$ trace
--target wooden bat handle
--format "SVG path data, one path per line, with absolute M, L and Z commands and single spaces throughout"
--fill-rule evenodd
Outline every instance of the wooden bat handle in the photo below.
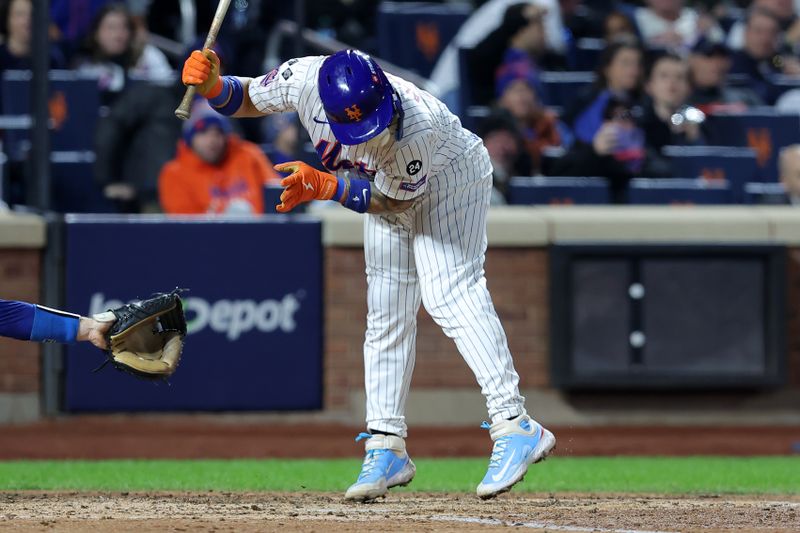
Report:
M 187 86 L 183 97 L 178 107 L 174 112 L 176 117 L 182 120 L 187 120 L 190 116 L 190 108 L 196 92 L 196 86 Z
M 214 46 L 218 34 L 230 4 L 231 0 L 220 0 L 209 30 L 203 49 L 211 48 Z M 182 120 L 186 120 L 190 117 L 191 111 L 191 105 L 197 89 L 196 86 L 187 86 L 185 93 L 178 107 L 174 112 L 176 117 Z

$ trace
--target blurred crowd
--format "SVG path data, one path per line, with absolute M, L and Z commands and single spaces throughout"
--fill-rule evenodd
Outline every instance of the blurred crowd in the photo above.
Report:
M 775 106 L 788 111 L 798 111 L 798 91 L 778 87 L 778 78 L 800 79 L 800 20 L 794 0 L 755 0 L 747 3 L 670 0 L 647 0 L 639 4 L 608 1 L 589 2 L 537 0 L 528 3 L 491 0 L 473 16 L 496 21 L 495 27 L 485 23 L 482 36 L 469 35 L 473 45 L 467 50 L 471 104 L 490 106 L 490 115 L 481 121 L 480 132 L 493 160 L 499 202 L 509 177 L 537 175 L 605 177 L 609 182 L 613 202 L 623 203 L 628 182 L 634 177 L 661 178 L 679 176 L 661 150 L 666 146 L 707 145 L 704 120 L 715 113 L 740 111 L 757 106 Z M 541 80 L 544 72 L 576 70 L 571 43 L 584 38 L 600 44 L 594 70 L 594 82 L 580 90 L 570 104 L 558 110 L 548 104 Z M 547 18 L 555 11 L 559 15 L 555 22 Z
M 634 177 L 663 178 L 677 175 L 662 147 L 707 144 L 706 117 L 766 105 L 789 110 L 800 110 L 800 92 L 779 87 L 777 78 L 800 79 L 800 0 L 713 1 L 651 0 L 635 2 L 559 0 L 473 0 L 474 11 L 441 54 L 431 76 L 445 100 L 464 118 L 469 110 L 458 107 L 468 93 L 470 105 L 487 110 L 473 125 L 484 140 L 495 167 L 496 203 L 502 203 L 511 176 L 599 176 L 608 179 L 614 202 L 624 202 L 627 183 Z M 111 2 L 107 0 L 52 0 L 50 7 L 50 66 L 97 78 L 101 109 L 94 137 L 93 179 L 109 210 L 122 212 L 159 211 L 170 213 L 259 213 L 265 210 L 261 189 L 279 180 L 271 164 L 307 157 L 307 136 L 293 115 L 280 115 L 257 121 L 230 121 L 208 110 L 198 101 L 191 121 L 176 121 L 172 112 L 182 93 L 176 72 L 189 50 L 199 47 L 214 11 L 216 0 L 197 0 L 195 28 L 183 28 L 178 0 Z M 275 65 L 265 64 L 267 46 L 278 20 L 294 18 L 294 3 L 275 0 L 234 0 L 217 48 L 225 71 L 256 75 Z M 369 52 L 376 52 L 375 15 L 378 3 L 365 0 L 323 0 L 305 3 L 306 26 Z M 0 71 L 31 69 L 31 0 L 0 0 Z M 567 105 L 552 105 L 542 85 L 546 73 L 585 70 L 576 42 L 595 42 L 594 81 L 581 88 Z M 24 203 L 27 165 L 13 160 L 8 163 L 5 201 Z M 786 179 L 789 196 L 800 198 L 800 179 Z M 786 150 L 781 159 L 781 171 L 798 158 L 799 151 Z M 153 35 L 180 46 L 180 52 L 154 46 Z M 288 59 L 293 50 L 286 44 L 279 55 Z M 469 64 L 469 72 L 460 72 L 459 64 Z
M 96 79 L 99 96 L 99 117 L 95 126 L 87 119 L 87 127 L 94 128 L 93 143 L 85 148 L 93 154 L 92 176 L 101 200 L 87 198 L 87 209 L 128 213 L 143 212 L 192 213 L 264 213 L 263 187 L 278 182 L 270 156 L 277 162 L 295 159 L 298 155 L 301 135 L 296 119 L 292 115 L 242 124 L 217 115 L 199 98 L 195 101 L 192 119 L 182 124 L 172 114 L 184 91 L 176 71 L 191 50 L 201 47 L 217 2 L 195 1 L 197 18 L 188 43 L 182 32 L 178 1 L 129 0 L 125 2 L 102 0 L 53 0 L 50 4 L 50 68 L 68 70 L 78 77 Z M 269 30 L 279 18 L 291 18 L 291 5 L 265 0 L 233 1 L 217 49 L 227 71 L 261 73 Z M 0 11 L 0 72 L 31 69 L 32 0 L 1 0 Z M 4 199 L 12 204 L 25 203 L 29 168 L 23 152 L 21 159 L 8 158 Z M 151 36 L 156 34 L 168 40 L 167 53 L 152 44 Z M 5 114 L 11 103 L 2 106 Z M 51 97 L 51 116 L 55 113 Z

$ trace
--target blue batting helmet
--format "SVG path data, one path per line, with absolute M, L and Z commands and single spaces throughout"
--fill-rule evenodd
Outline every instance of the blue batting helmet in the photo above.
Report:
M 394 114 L 393 89 L 382 69 L 368 54 L 355 50 L 343 50 L 332 55 L 325 59 L 319 71 L 318 80 L 319 94 L 332 131 L 338 141 L 346 145 L 353 145 L 365 142 L 381 133 L 390 123 Z

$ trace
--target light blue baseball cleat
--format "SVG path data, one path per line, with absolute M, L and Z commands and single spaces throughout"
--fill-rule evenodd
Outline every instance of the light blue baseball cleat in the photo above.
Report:
M 478 497 L 488 499 L 510 490 L 513 485 L 522 480 L 526 473 L 529 465 L 543 460 L 555 448 L 556 442 L 554 435 L 527 415 L 521 415 L 511 420 L 503 420 L 491 425 L 484 421 L 481 427 L 489 430 L 494 444 L 491 457 L 486 475 L 477 488 Z
M 406 452 L 404 439 L 400 437 L 387 435 L 372 435 L 368 433 L 360 433 L 356 440 L 368 439 L 365 445 L 366 453 L 360 474 L 355 483 L 349 487 L 345 495 L 346 500 L 366 502 L 385 495 L 390 487 L 404 486 L 411 482 L 416 472 L 415 466 Z

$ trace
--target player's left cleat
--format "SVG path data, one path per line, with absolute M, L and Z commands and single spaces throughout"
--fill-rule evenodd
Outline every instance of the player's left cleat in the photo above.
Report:
M 356 440 L 368 439 L 365 445 L 366 453 L 360 474 L 355 483 L 349 487 L 345 495 L 346 500 L 366 502 L 385 495 L 391 487 L 404 486 L 411 482 L 416 472 L 415 466 L 406 452 L 404 439 L 391 435 L 374 435 L 367 433 L 360 433 Z
M 484 478 L 477 488 L 477 495 L 483 499 L 489 499 L 510 490 L 513 485 L 522 480 L 527 471 L 529 465 L 541 461 L 555 448 L 556 442 L 554 435 L 527 415 L 521 415 L 511 420 L 504 420 L 491 425 L 484 421 L 481 427 L 490 430 L 490 434 L 494 444 L 488 470 Z

